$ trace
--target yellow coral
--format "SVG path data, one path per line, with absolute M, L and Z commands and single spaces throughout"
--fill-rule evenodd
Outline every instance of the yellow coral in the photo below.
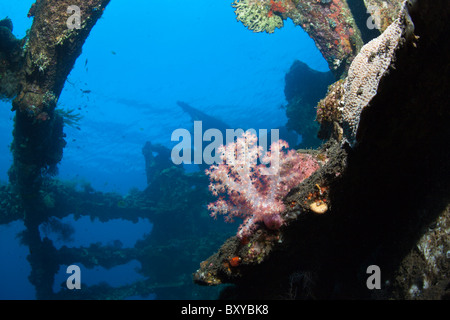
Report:
M 273 33 L 275 29 L 283 27 L 283 20 L 280 16 L 275 14 L 271 14 L 270 1 L 266 0 L 261 0 L 257 1 L 253 0 L 237 0 L 231 5 L 236 9 L 235 13 L 237 17 L 237 20 L 242 22 L 249 30 L 256 32 L 262 32 Z

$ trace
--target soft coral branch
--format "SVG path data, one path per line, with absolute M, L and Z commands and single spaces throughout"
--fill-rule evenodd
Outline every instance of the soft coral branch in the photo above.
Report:
M 216 217 L 221 214 L 225 216 L 226 221 L 234 221 L 235 216 L 244 219 L 237 234 L 239 238 L 248 237 L 262 222 L 268 229 L 278 230 L 284 222 L 280 214 L 285 208 L 282 200 L 290 190 L 312 174 L 319 167 L 317 161 L 311 156 L 298 153 L 294 150 L 285 151 L 289 147 L 285 141 L 281 140 L 272 144 L 269 152 L 263 154 L 263 148 L 257 145 L 257 136 L 247 131 L 234 142 L 220 147 L 219 151 L 221 155 L 222 163 L 210 167 L 206 172 L 211 181 L 210 189 L 214 196 L 219 196 L 218 200 L 208 205 L 208 208 L 211 212 L 211 216 Z M 270 164 L 270 168 L 261 163 Z M 258 165 L 258 159 L 263 161 Z

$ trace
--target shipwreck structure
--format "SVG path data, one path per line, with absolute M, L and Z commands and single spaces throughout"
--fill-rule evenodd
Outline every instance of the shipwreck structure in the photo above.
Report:
M 317 171 L 290 192 L 285 199 L 286 209 L 281 214 L 285 223 L 276 231 L 261 225 L 258 231 L 244 240 L 236 236 L 228 239 L 215 254 L 200 263 L 200 267 L 193 275 L 194 281 L 202 285 L 235 284 L 222 292 L 222 298 L 299 299 L 367 298 L 422 299 L 449 298 L 449 285 L 450 214 L 449 197 L 450 157 L 448 144 L 450 112 L 446 93 L 450 85 L 447 35 L 450 30 L 446 22 L 450 16 L 450 7 L 447 1 L 404 1 L 392 23 L 387 26 L 382 34 L 363 46 L 350 65 L 346 76 L 329 87 L 328 94 L 319 102 L 317 119 L 321 124 L 320 136 L 328 141 L 320 148 L 306 151 L 325 163 Z M 381 287 L 375 290 L 366 283 L 374 265 L 381 270 Z
M 233 236 L 235 226 L 218 223 L 209 218 L 205 204 L 214 200 L 207 189 L 208 179 L 204 173 L 188 173 L 168 160 L 165 147 L 148 143 L 143 148 L 149 185 L 145 191 L 135 190 L 125 197 L 97 192 L 87 183 L 81 189 L 53 178 L 64 149 L 64 115 L 55 111 L 59 95 L 88 35 L 108 5 L 109 0 L 37 0 L 28 14 L 35 19 L 27 38 L 17 40 L 12 33 L 13 25 L 9 19 L 0 20 L 0 98 L 11 100 L 15 113 L 12 151 L 13 163 L 9 171 L 10 183 L 0 187 L 0 224 L 21 220 L 26 228 L 20 239 L 29 249 L 28 259 L 32 270 L 28 280 L 35 286 L 37 299 L 117 299 L 153 293 L 164 299 L 228 298 L 277 299 L 389 298 L 398 299 L 449 298 L 450 206 L 450 158 L 448 140 L 450 136 L 448 90 L 450 86 L 449 47 L 448 43 L 450 8 L 447 0 L 412 0 L 406 1 L 382 0 L 291 0 L 269 1 L 237 0 L 233 3 L 238 20 L 251 30 L 273 32 L 288 17 L 310 34 L 330 66 L 331 74 L 316 75 L 327 94 L 307 99 L 309 109 L 318 98 L 316 120 L 320 125 L 319 138 L 325 141 L 319 148 L 300 151 L 316 159 L 322 166 L 285 196 L 281 227 L 270 229 L 261 224 L 259 229 L 244 238 Z M 88 247 L 56 249 L 51 240 L 41 237 L 40 227 L 65 217 L 71 214 L 107 221 L 120 218 L 134 222 L 146 218 L 154 224 L 151 235 L 139 241 L 131 248 L 124 248 L 118 243 L 106 246 L 92 244 Z M 88 286 L 77 292 L 67 290 L 53 291 L 54 278 L 60 266 L 81 262 L 87 268 L 98 266 L 110 268 L 134 260 L 139 260 L 144 280 L 114 288 L 106 284 Z M 304 98 L 294 85 L 287 92 L 289 120 L 295 129 L 297 118 L 307 113 L 295 109 Z M 368 269 L 377 265 L 381 271 L 381 288 L 374 290 L 367 287 Z M 67 21 L 71 14 L 66 8 L 77 5 L 83 18 L 78 28 L 68 28 Z M 374 30 L 363 27 L 371 17 L 369 7 L 377 13 Z M 212 285 L 230 284 L 224 289 Z M 174 228 L 173 219 L 181 222 Z

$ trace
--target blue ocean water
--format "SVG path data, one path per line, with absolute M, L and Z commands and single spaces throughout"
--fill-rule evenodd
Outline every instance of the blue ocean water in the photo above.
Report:
M 272 34 L 259 34 L 251 32 L 236 20 L 230 1 L 215 1 L 199 0 L 195 2 L 179 0 L 152 1 L 136 0 L 132 2 L 115 0 L 110 3 L 88 38 L 61 95 L 58 106 L 66 110 L 73 109 L 82 116 L 77 127 L 65 126 L 67 145 L 60 165 L 58 178 L 82 183 L 88 180 L 96 191 L 126 193 L 132 188 L 143 190 L 146 186 L 145 166 L 142 148 L 146 141 L 172 147 L 171 134 L 175 129 L 192 127 L 192 120 L 175 102 L 181 100 L 210 115 L 222 120 L 234 128 L 275 128 L 286 124 L 285 110 L 280 107 L 286 103 L 284 95 L 284 76 L 294 61 L 299 59 L 318 71 L 327 71 L 328 67 L 313 41 L 301 28 L 294 26 L 290 20 L 285 21 L 285 26 Z M 30 269 L 26 256 L 28 248 L 19 244 L 16 234 L 24 228 L 21 222 L 0 226 L 0 299 L 34 299 L 34 289 L 27 279 Z M 74 238 L 66 245 L 79 246 L 98 241 L 108 242 L 118 238 L 124 245 L 132 246 L 135 241 L 151 231 L 151 222 L 145 220 L 133 225 L 123 221 L 103 223 L 81 219 L 75 222 L 68 217 L 75 230 Z M 13 162 L 9 147 L 12 140 L 13 115 L 10 102 L 0 101 L 0 181 L 7 182 L 7 171 Z M 14 23 L 14 34 L 21 39 L 33 21 L 26 17 L 33 0 L 0 1 L 0 19 L 8 15 Z M 109 270 L 94 270 L 82 280 L 89 284 L 104 280 L 112 285 L 118 285 L 139 279 L 134 263 Z M 58 272 L 59 279 L 66 279 L 65 270 Z M 64 281 L 56 279 L 55 286 Z

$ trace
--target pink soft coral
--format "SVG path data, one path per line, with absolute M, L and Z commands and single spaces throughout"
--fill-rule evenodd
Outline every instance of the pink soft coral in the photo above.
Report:
M 290 190 L 312 174 L 319 167 L 317 161 L 309 155 L 298 153 L 294 150 L 285 151 L 288 147 L 287 142 L 280 140 L 272 144 L 269 152 L 263 155 L 263 148 L 257 145 L 257 136 L 247 131 L 233 143 L 220 147 L 219 151 L 221 155 L 222 163 L 217 165 L 213 165 L 206 172 L 211 181 L 210 189 L 215 196 L 219 196 L 218 200 L 208 205 L 212 218 L 220 214 L 226 215 L 225 220 L 232 222 L 235 217 L 240 217 L 244 220 L 239 229 L 237 235 L 240 239 L 250 236 L 261 222 L 269 229 L 278 230 L 284 222 L 280 214 L 285 208 L 282 200 Z M 257 163 L 258 157 L 264 163 L 270 163 L 270 167 Z

